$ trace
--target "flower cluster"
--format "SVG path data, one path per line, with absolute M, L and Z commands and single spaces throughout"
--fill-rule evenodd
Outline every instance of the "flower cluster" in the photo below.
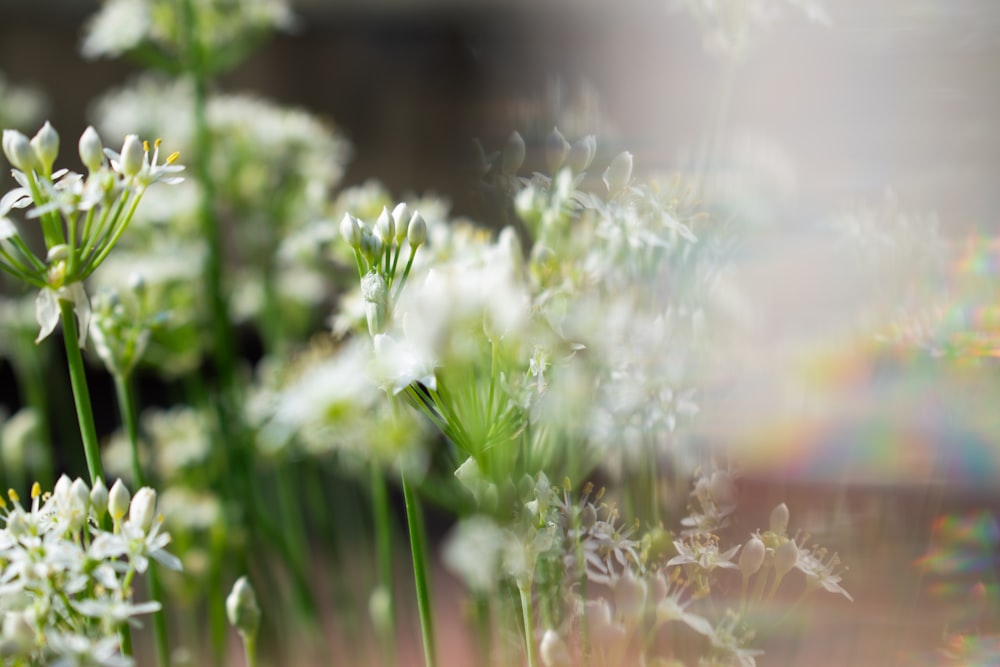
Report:
M 173 153 L 160 163 L 158 140 L 152 148 L 134 135 L 127 135 L 120 152 L 106 149 L 96 131 L 88 126 L 79 139 L 79 156 L 89 173 L 85 176 L 65 169 L 53 170 L 61 139 L 54 128 L 47 122 L 31 139 L 16 130 L 3 130 L 3 152 L 13 167 L 12 174 L 19 185 L 0 199 L 0 269 L 40 290 L 36 302 L 36 317 L 41 328 L 37 341 L 47 337 L 59 322 L 62 304 L 71 304 L 80 323 L 80 345 L 84 343 L 90 317 L 90 305 L 83 283 L 104 261 L 130 223 L 139 202 L 148 187 L 157 182 L 176 183 L 183 179 L 175 175 L 184 168 L 176 163 L 179 154 Z M 30 248 L 27 238 L 8 216 L 16 209 L 27 210 L 26 219 L 38 221 L 45 242 L 46 252 L 43 259 Z
M 8 491 L 9 501 L 0 498 L 0 613 L 0 653 L 6 661 L 30 666 L 56 664 L 120 667 L 133 664 L 131 659 L 119 651 L 119 631 L 123 624 L 138 625 L 138 616 L 159 611 L 159 602 L 134 602 L 132 584 L 135 574 L 147 571 L 153 558 L 167 568 L 180 569 L 180 562 L 166 550 L 171 535 L 161 530 L 162 519 L 156 516 L 156 491 L 146 486 L 132 495 L 119 480 L 109 491 L 99 479 L 91 488 L 79 478 L 73 481 L 63 475 L 50 493 L 43 494 L 37 482 L 32 488 L 30 502 L 25 506 L 15 491 Z
M 293 13 L 283 0 L 252 0 L 248 2 L 234 3 L 223 0 L 190 0 L 180 3 L 161 0 L 105 0 L 100 9 L 87 23 L 81 51 L 87 58 L 114 57 L 127 52 L 136 52 L 157 66 L 175 68 L 189 48 L 196 49 L 202 58 L 211 57 L 212 70 L 221 70 L 237 61 L 254 44 L 261 34 L 274 29 L 289 29 L 294 23 Z

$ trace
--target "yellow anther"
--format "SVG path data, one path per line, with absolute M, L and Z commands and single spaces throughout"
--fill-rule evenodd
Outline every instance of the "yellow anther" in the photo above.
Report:
M 12 502 L 17 503 L 20 501 L 19 496 L 15 490 L 11 488 L 12 489 L 8 489 L 8 496 Z
M 145 152 L 148 153 L 150 150 L 149 143 L 146 139 L 143 142 L 143 147 Z
M 7 505 L 6 501 L 4 500 L 2 496 L 0 496 L 0 509 L 6 509 Z
M 563 486 L 564 490 L 568 492 L 572 490 L 572 485 L 570 480 L 568 476 L 565 476 L 563 482 Z
M 41 494 L 41 488 L 39 482 L 35 481 L 31 488 L 31 498 L 34 499 L 38 498 Z
M 600 500 L 604 495 L 606 490 L 605 487 L 601 487 L 595 496 L 595 500 Z
M 171 164 L 179 159 L 180 155 L 180 153 L 176 151 L 171 154 L 170 154 L 166 160 L 166 164 Z
M 154 142 L 154 148 L 158 149 L 160 146 L 162 142 L 162 138 L 157 138 Z

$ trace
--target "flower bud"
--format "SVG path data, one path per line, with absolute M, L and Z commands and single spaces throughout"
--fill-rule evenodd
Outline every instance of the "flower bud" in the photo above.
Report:
M 2 150 L 12 166 L 24 172 L 29 172 L 37 168 L 37 157 L 28 138 L 20 132 L 8 129 L 3 131 L 2 140 Z
M 97 132 L 92 126 L 88 126 L 81 135 L 78 147 L 81 160 L 91 173 L 99 171 L 104 162 L 103 144 Z
M 118 479 L 112 487 L 109 493 L 108 508 L 111 514 L 113 520 L 116 524 L 121 521 L 129 510 L 131 495 L 121 479 Z
M 427 235 L 427 228 L 426 223 L 419 212 L 414 212 L 409 224 L 407 235 L 408 242 L 412 248 L 416 249 L 425 242 Z
M 69 246 L 66 244 L 56 244 L 49 249 L 47 255 L 47 263 L 51 264 L 68 259 L 69 254 Z
M 614 194 L 623 190 L 627 187 L 631 178 L 633 166 L 633 157 L 630 152 L 624 151 L 615 157 L 604 173 L 603 180 L 610 193 Z
M 410 221 L 412 216 L 406 203 L 401 201 L 394 208 L 392 212 L 392 216 L 395 226 L 395 240 L 397 244 L 401 244 L 407 237 L 407 233 Z
M 235 583 L 225 603 L 228 620 L 235 629 L 246 638 L 255 636 L 259 627 L 261 612 L 257 602 L 255 593 L 246 576 L 241 576 Z
M 109 493 L 101 477 L 98 477 L 93 485 L 90 494 L 90 501 L 98 522 L 102 521 L 108 509 L 109 499 Z
M 515 174 L 522 165 L 525 159 L 526 151 L 525 141 L 517 131 L 513 131 L 509 137 L 505 145 L 502 156 L 502 171 L 507 174 Z
M 346 242 L 352 247 L 357 249 L 361 246 L 362 236 L 362 230 L 360 222 L 352 215 L 349 212 L 344 214 L 340 224 L 340 232 L 343 239 Z
M 774 565 L 776 572 L 776 577 L 779 579 L 789 572 L 795 565 L 798 559 L 798 549 L 796 543 L 792 540 L 788 540 L 775 550 L 774 561 Z
M 134 294 L 141 299 L 145 293 L 147 285 L 144 277 L 141 273 L 135 272 L 131 272 L 127 279 L 127 285 L 129 290 Z
M 781 503 L 771 510 L 769 521 L 769 527 L 770 531 L 778 535 L 785 535 L 786 533 L 790 517 L 789 509 L 785 503 Z
M 385 586 L 376 586 L 369 597 L 368 605 L 369 609 L 369 613 L 373 626 L 380 631 L 391 632 L 393 627 L 392 604 L 392 600 L 391 595 Z
M 573 663 L 567 646 L 558 633 L 551 629 L 547 629 L 543 635 L 540 645 L 539 653 L 543 664 L 547 667 L 570 667 Z
M 566 159 L 567 166 L 575 173 L 580 173 L 586 170 L 590 165 L 595 157 L 597 148 L 595 135 L 588 135 L 575 142 L 571 147 Z
M 46 173 L 51 173 L 52 167 L 58 154 L 59 144 L 59 135 L 49 122 L 47 121 L 31 140 L 30 144 L 33 149 L 38 162 Z
M 570 145 L 557 128 L 553 128 L 546 139 L 545 154 L 547 166 L 551 174 L 555 174 L 558 169 L 562 166 L 570 150 Z
M 148 532 L 153 522 L 155 516 L 156 500 L 156 491 L 149 487 L 142 487 L 137 492 L 131 501 L 129 515 L 129 519 L 130 523 L 139 526 L 144 532 Z
M 766 548 L 762 540 L 754 534 L 744 546 L 738 562 L 738 567 L 744 577 L 749 577 L 756 573 L 762 566 L 766 552 Z
M 376 222 L 376 228 L 384 243 L 391 245 L 395 238 L 395 222 L 387 207 L 384 207 Z
M 122 174 L 128 177 L 135 177 L 141 170 L 145 160 L 145 150 L 142 143 L 135 134 L 128 134 L 124 140 L 120 156 L 121 156 L 120 167 Z
M 374 271 L 362 277 L 361 290 L 365 303 L 366 315 L 370 334 L 374 336 L 385 331 L 387 324 L 389 294 L 387 285 L 383 277 Z
M 81 478 L 77 478 L 72 483 L 70 487 L 70 497 L 75 507 L 82 509 L 84 515 L 89 508 L 90 502 L 90 490 L 85 482 Z

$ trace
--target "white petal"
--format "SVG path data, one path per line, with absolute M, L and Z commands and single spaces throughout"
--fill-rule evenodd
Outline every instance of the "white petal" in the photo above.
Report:
M 36 319 L 41 328 L 38 336 L 35 340 L 36 344 L 41 342 L 53 332 L 59 321 L 60 315 L 59 301 L 56 292 L 49 288 L 44 288 L 39 292 L 35 302 Z
M 87 334 L 89 327 L 91 316 L 91 310 L 88 296 L 81 282 L 76 282 L 62 289 L 63 297 L 73 302 L 75 314 L 78 321 L 78 343 L 81 348 L 85 347 Z
M 2 241 L 13 237 L 17 235 L 17 229 L 7 217 L 0 216 L 0 241 Z

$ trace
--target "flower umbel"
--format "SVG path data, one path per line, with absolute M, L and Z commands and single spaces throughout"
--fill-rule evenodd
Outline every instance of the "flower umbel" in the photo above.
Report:
M 36 303 L 36 313 L 40 329 L 39 342 L 53 331 L 60 318 L 62 304 L 70 304 L 79 322 L 79 345 L 84 346 L 91 308 L 82 284 L 104 261 L 128 226 L 145 191 L 153 183 L 175 184 L 183 180 L 177 175 L 182 169 L 176 152 L 159 163 L 159 139 L 152 149 L 133 135 L 126 137 L 120 153 L 105 149 L 96 131 L 91 126 L 85 130 L 79 141 L 80 156 L 89 173 L 85 176 L 65 169 L 52 171 L 59 147 L 59 136 L 47 122 L 31 140 L 16 130 L 4 130 L 3 151 L 14 168 L 11 173 L 19 185 L 0 199 L 0 269 L 40 290 Z M 27 209 L 26 220 L 38 220 L 46 248 L 44 258 L 32 250 L 9 215 L 15 209 Z

